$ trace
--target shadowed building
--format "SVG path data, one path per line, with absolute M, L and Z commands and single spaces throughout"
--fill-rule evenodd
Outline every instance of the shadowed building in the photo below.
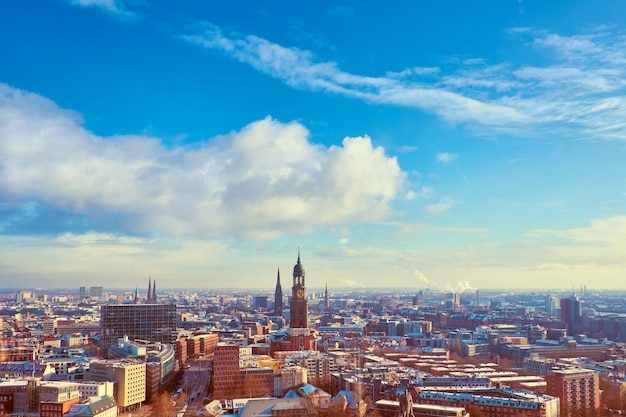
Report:
M 573 295 L 572 297 L 563 299 L 560 300 L 562 320 L 567 323 L 567 332 L 571 337 L 582 333 L 583 329 L 582 309 L 582 305 L 578 298 Z

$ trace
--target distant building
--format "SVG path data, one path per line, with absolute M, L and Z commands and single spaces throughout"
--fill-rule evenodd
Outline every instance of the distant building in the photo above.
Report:
M 253 308 L 258 308 L 265 309 L 267 308 L 267 304 L 268 298 L 267 296 L 255 296 L 253 299 Z
M 34 295 L 32 291 L 19 291 L 16 295 L 16 301 L 17 303 L 21 303 L 30 300 L 34 298 Z
M 102 297 L 104 292 L 103 287 L 99 286 L 93 286 L 95 287 L 90 287 L 90 297 L 100 298 Z
M 563 299 L 560 300 L 561 308 L 561 316 L 563 321 L 567 323 L 567 329 L 568 335 L 575 336 L 582 333 L 583 328 L 582 311 L 582 305 L 578 298 L 573 295 L 572 297 Z
M 559 300 L 556 296 L 548 295 L 545 301 L 545 309 L 546 313 L 551 314 L 556 314 L 558 309 L 559 309 Z

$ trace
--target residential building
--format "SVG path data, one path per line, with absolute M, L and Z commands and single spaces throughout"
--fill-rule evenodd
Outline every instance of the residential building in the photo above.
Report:
M 601 393 L 599 387 L 599 375 L 591 370 L 577 368 L 573 369 L 561 369 L 553 370 L 550 374 L 546 376 L 547 388 L 547 394 L 560 398 L 562 408 L 566 414 L 575 410 L 584 410 L 599 411 L 601 407 Z

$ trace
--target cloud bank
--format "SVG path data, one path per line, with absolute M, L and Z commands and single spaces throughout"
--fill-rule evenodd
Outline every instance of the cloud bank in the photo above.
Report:
M 0 191 L 4 201 L 40 201 L 57 209 L 86 216 L 117 216 L 125 233 L 162 233 L 179 236 L 214 236 L 225 234 L 253 239 L 266 239 L 299 232 L 306 233 L 317 227 L 347 222 L 377 221 L 392 213 L 391 203 L 403 189 L 406 175 L 401 169 L 395 157 L 388 156 L 383 148 L 373 146 L 370 137 L 346 137 L 340 146 L 326 147 L 309 142 L 309 131 L 298 122 L 282 123 L 269 117 L 252 123 L 239 130 L 199 145 L 168 148 L 158 138 L 130 135 L 100 137 L 86 130 L 78 114 L 61 108 L 44 97 L 0 84 L 0 145 L 2 149 Z

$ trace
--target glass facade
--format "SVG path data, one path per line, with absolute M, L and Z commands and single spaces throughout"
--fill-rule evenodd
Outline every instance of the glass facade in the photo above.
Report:
M 176 308 L 174 304 L 123 304 L 119 305 L 108 305 L 102 306 L 101 316 L 102 338 L 101 352 L 103 356 L 107 356 L 109 346 L 117 344 L 117 340 L 126 336 L 132 341 L 137 340 L 175 344 L 176 340 L 176 327 L 177 323 Z

